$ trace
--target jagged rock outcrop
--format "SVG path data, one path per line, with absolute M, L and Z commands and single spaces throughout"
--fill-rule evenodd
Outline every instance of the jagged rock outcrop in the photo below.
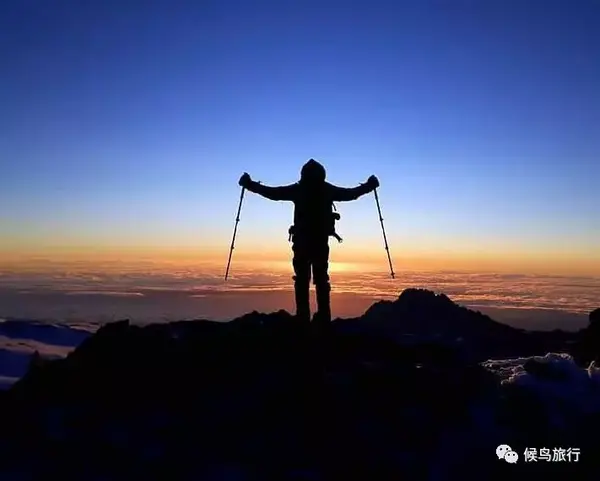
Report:
M 593 310 L 589 315 L 589 323 L 587 327 L 580 332 L 578 341 L 575 345 L 573 350 L 576 358 L 581 365 L 586 365 L 592 362 L 600 363 L 600 308 Z
M 510 357 L 516 355 L 530 355 L 565 349 L 567 341 L 575 336 L 564 332 L 557 335 L 550 333 L 524 331 L 495 321 L 488 316 L 456 304 L 443 294 L 437 294 L 427 289 L 405 289 L 395 301 L 380 301 L 372 305 L 362 317 L 344 323 L 345 329 L 357 332 L 377 332 L 403 343 L 417 342 L 422 343 L 425 339 L 449 346 L 454 346 L 474 361 L 482 361 L 491 357 Z

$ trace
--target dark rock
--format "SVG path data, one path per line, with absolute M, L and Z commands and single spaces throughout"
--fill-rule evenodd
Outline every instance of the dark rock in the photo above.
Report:
M 477 360 L 508 352 L 545 354 L 544 347 L 560 345 L 560 333 L 547 337 L 515 330 L 453 303 L 449 298 L 424 290 L 408 289 L 396 301 L 376 303 L 362 318 L 335 321 L 328 331 L 315 331 L 294 322 L 294 317 L 284 311 L 267 314 L 252 312 L 225 324 L 201 320 L 139 327 L 124 321 L 105 325 L 63 360 L 33 364 L 28 374 L 0 398 L 2 413 L 10 413 L 0 431 L 0 475 L 27 467 L 27 479 L 58 477 L 68 479 L 222 479 L 226 476 L 259 480 L 314 479 L 402 479 L 409 480 L 434 479 L 433 472 L 447 472 L 443 481 L 463 480 L 471 471 L 466 455 L 451 463 L 445 449 L 472 450 L 481 456 L 475 464 L 480 472 L 498 473 L 493 442 L 504 442 L 493 426 L 522 424 L 529 435 L 548 436 L 544 417 L 530 398 L 516 389 L 508 396 L 495 376 L 477 364 Z M 532 361 L 524 367 L 539 378 L 556 376 L 549 367 Z M 476 407 L 492 406 L 500 420 Z M 590 452 L 600 446 L 589 441 Z M 481 441 L 482 431 L 489 437 Z
M 600 363 L 600 308 L 593 311 L 589 314 L 589 325 L 579 333 L 579 337 L 572 347 L 572 351 L 578 363 L 581 365 L 587 366 L 592 362 Z

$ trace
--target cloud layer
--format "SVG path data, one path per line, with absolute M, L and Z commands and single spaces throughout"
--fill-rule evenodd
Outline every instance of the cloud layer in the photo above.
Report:
M 156 265 L 152 263 L 129 265 L 113 263 L 91 267 L 83 263 L 31 267 L 27 270 L 6 268 L 0 271 L 0 316 L 6 316 L 62 320 L 89 320 L 101 322 L 126 317 L 141 321 L 171 320 L 189 318 L 227 319 L 254 309 L 268 311 L 293 308 L 291 272 L 280 269 L 237 269 L 225 283 L 222 270 L 209 267 Z M 394 281 L 384 272 L 336 272 L 333 268 L 332 279 L 334 287 L 332 301 L 335 314 L 342 317 L 360 315 L 374 300 L 395 298 L 406 287 L 422 287 L 445 293 L 458 303 L 491 313 L 514 324 L 544 315 L 558 322 L 557 312 L 564 319 L 583 323 L 586 315 L 597 306 L 600 289 L 600 277 L 586 277 L 483 273 L 468 273 L 452 271 L 400 271 Z

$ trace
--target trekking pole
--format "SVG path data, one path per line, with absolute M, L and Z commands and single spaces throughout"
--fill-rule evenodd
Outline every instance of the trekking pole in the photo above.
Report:
M 392 261 L 387 240 L 386 234 L 383 222 L 383 218 L 381 212 L 380 204 L 377 189 L 374 189 L 374 193 L 378 211 L 379 217 L 382 229 L 385 247 L 387 254 L 391 275 L 392 279 L 395 279 L 395 274 L 393 268 Z
M 245 189 L 246 188 L 242 187 L 241 192 L 235 223 L 232 240 L 230 248 L 228 261 L 225 276 L 225 280 L 227 280 L 230 267 L 231 260 L 237 231 L 238 224 L 240 220 L 240 215 Z

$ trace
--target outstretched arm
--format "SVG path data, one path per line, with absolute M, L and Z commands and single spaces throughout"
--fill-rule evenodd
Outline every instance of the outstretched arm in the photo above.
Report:
M 245 188 L 249 191 L 260 195 L 268 199 L 275 201 L 294 201 L 295 185 L 293 184 L 282 186 L 277 186 L 275 187 L 263 185 L 258 182 L 252 180 L 248 174 L 245 174 L 240 178 L 239 185 Z
M 379 182 L 375 176 L 371 176 L 366 183 L 364 183 L 352 188 L 346 188 L 332 185 L 332 200 L 338 202 L 355 200 L 362 196 L 371 192 L 379 186 Z
M 258 194 L 268 199 L 275 201 L 294 201 L 294 190 L 295 192 L 294 184 L 283 186 L 275 186 L 277 187 L 263 185 L 258 182 L 253 182 L 246 187 L 250 191 Z

